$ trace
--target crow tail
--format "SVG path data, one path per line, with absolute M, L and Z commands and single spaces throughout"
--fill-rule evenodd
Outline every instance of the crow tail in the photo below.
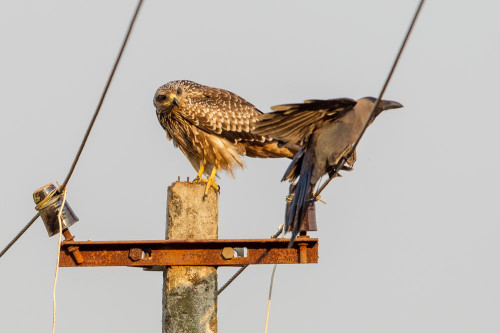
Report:
M 290 248 L 293 244 L 294 240 L 299 232 L 308 208 L 309 203 L 312 198 L 313 189 L 315 184 L 311 184 L 311 178 L 313 166 L 308 166 L 307 169 L 301 172 L 299 180 L 297 184 L 293 198 L 290 205 L 290 210 L 285 223 L 285 231 L 292 231 L 290 242 L 288 247 Z

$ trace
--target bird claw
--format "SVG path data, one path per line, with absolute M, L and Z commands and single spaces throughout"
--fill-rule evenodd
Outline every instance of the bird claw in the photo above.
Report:
M 201 181 L 206 182 L 206 186 L 204 194 L 202 199 L 204 200 L 208 195 L 209 189 L 212 188 L 216 191 L 216 193 L 220 194 L 220 186 L 214 181 L 216 180 L 211 178 L 205 179 L 202 178 Z
M 193 183 L 198 183 L 202 182 L 207 183 L 208 181 L 208 179 L 197 177 L 195 179 L 190 182 L 190 183 L 195 184 Z
M 316 200 L 314 201 L 319 201 L 323 203 L 324 204 L 326 204 L 326 202 L 321 199 L 321 195 L 319 194 L 317 195 L 316 195 L 314 199 Z

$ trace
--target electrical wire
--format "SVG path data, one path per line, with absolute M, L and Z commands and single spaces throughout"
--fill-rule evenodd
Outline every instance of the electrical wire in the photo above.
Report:
M 318 190 L 315 195 L 315 199 L 319 197 L 321 193 L 326 186 L 338 173 L 342 167 L 355 150 L 361 138 L 369 125 L 375 110 L 381 100 L 390 80 L 399 60 L 403 50 L 409 38 L 411 32 L 417 19 L 425 0 L 421 0 L 419 5 L 415 13 L 412 21 L 394 62 L 382 89 L 377 99 L 371 112 L 370 116 L 364 125 L 361 132 L 354 143 L 350 152 L 347 156 L 341 159 L 337 165 L 334 173 Z M 272 293 L 274 279 L 277 267 L 277 264 L 275 264 L 272 272 L 268 300 L 267 312 L 266 314 L 265 333 L 268 333 L 268 326 Z M 232 282 L 237 278 L 248 265 L 243 267 L 219 290 L 218 295 Z M 278 236 L 282 231 L 281 227 L 277 234 L 272 236 L 274 238 Z
M 52 333 L 56 332 L 55 331 L 56 317 L 56 289 L 59 269 L 60 251 L 62 239 L 62 226 L 61 215 L 65 205 L 66 201 L 66 189 L 62 189 L 62 200 L 57 217 L 59 226 L 59 232 L 57 252 L 57 256 L 55 274 L 53 288 L 53 316 Z
M 275 264 L 273 268 L 272 274 L 271 276 L 269 292 L 268 298 L 268 302 L 266 316 L 265 329 L 265 333 L 267 333 L 268 329 L 268 325 L 270 313 L 271 300 L 272 296 L 272 292 L 274 280 L 275 275 L 278 264 Z M 280 233 L 284 233 L 283 234 L 282 238 L 285 235 L 284 230 L 284 224 L 282 224 L 279 229 L 278 231 L 279 233 L 276 233 L 274 238 L 278 237 Z
M 120 50 L 106 84 L 98 104 L 83 139 L 69 171 L 65 179 L 60 188 L 60 191 L 64 190 L 71 177 L 85 145 L 92 129 L 96 119 L 99 113 L 114 75 L 119 63 L 123 53 L 132 30 L 137 17 L 143 2 L 143 0 L 139 0 L 133 16 L 130 22 L 126 35 L 124 39 Z
M 425 0 L 421 0 L 419 5 L 415 12 L 413 19 L 409 27 L 405 37 L 401 45 L 398 53 L 394 61 L 390 71 L 376 101 L 371 111 L 370 116 L 365 123 L 361 131 L 353 145 L 348 155 L 342 158 L 335 167 L 335 171 L 323 185 L 319 189 L 315 194 L 315 198 L 319 195 L 333 178 L 335 178 L 342 167 L 354 152 L 359 142 L 364 134 L 372 119 L 375 111 L 382 98 L 385 91 L 398 63 L 402 53 L 412 31 L 420 12 Z
M 100 99 L 92 118 L 87 129 L 79 148 L 68 173 L 63 183 L 59 188 L 58 193 L 62 193 L 65 189 L 75 169 L 88 138 L 98 115 L 100 111 L 108 90 L 125 48 L 137 17 L 143 2 L 143 0 L 139 0 L 132 18 L 129 25 L 126 35 L 122 43 L 122 45 L 106 84 L 103 91 Z M 30 221 L 9 243 L 0 253 L 0 259 L 9 249 L 37 219 L 40 216 L 38 212 Z
M 9 243 L 0 253 L 0 259 L 10 248 L 24 233 L 38 218 L 40 215 L 38 212 L 28 223 Z
M 250 265 L 245 265 L 239 269 L 222 287 L 218 290 L 217 295 L 220 295 L 235 279 Z
M 266 317 L 265 329 L 265 333 L 267 333 L 268 329 L 268 324 L 270 312 L 271 299 L 272 295 L 273 284 L 276 270 L 277 268 L 277 264 L 275 264 L 273 269 L 270 283 L 270 287 L 269 291 L 268 302 Z
M 218 290 L 217 295 L 221 294 L 246 268 L 250 265 L 243 265 L 237 272 Z M 276 233 L 271 236 L 271 238 L 276 238 L 281 234 L 283 233 L 284 228 L 284 224 L 283 224 L 278 227 L 278 231 Z M 266 252 L 256 261 L 258 262 L 268 253 Z

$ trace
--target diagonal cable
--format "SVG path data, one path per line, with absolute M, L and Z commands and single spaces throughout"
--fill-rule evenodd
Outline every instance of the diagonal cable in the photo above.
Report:
M 229 278 L 227 282 L 218 290 L 217 295 L 221 294 L 245 269 L 249 266 L 248 264 L 243 266 L 230 278 Z M 278 230 L 275 234 L 271 236 L 271 239 L 276 238 L 281 234 L 283 233 L 284 228 L 284 224 L 283 224 L 279 226 Z M 265 252 L 256 262 L 260 262 L 268 252 Z
M 425 0 L 421 0 L 421 1 L 415 13 L 412 21 L 395 60 L 381 91 L 371 112 L 371 114 L 364 126 L 360 134 L 353 145 L 351 151 L 348 156 L 341 159 L 337 165 L 334 173 L 319 189 L 315 195 L 316 199 L 329 182 L 337 175 L 341 168 L 352 154 L 355 150 L 360 140 L 367 128 L 377 106 L 382 98 L 394 71 L 405 46 L 423 5 Z M 228 287 L 249 265 L 245 265 L 238 270 L 218 291 L 218 295 Z M 269 308 L 273 282 L 276 266 L 275 264 L 272 276 L 269 296 L 268 313 L 269 316 Z M 270 238 L 277 238 L 282 231 L 280 228 L 277 233 Z M 266 319 L 266 332 L 267 330 L 268 316 Z
M 121 58 L 130 35 L 139 12 L 143 2 L 143 0 L 139 0 L 133 16 L 131 20 L 120 50 L 101 96 L 101 97 L 82 141 L 75 157 L 68 173 L 63 183 L 58 190 L 59 194 L 63 192 L 67 185 L 75 169 L 88 138 L 101 108 Z M 29 222 L 9 243 L 0 253 L 0 259 L 9 249 L 22 235 L 37 219 L 40 216 L 38 212 Z
M 371 111 L 370 116 L 365 123 L 359 135 L 353 145 L 347 157 L 343 157 L 338 163 L 335 168 L 335 171 L 323 185 L 319 189 L 315 195 L 316 198 L 321 193 L 331 180 L 337 176 L 341 168 L 351 156 L 355 150 L 358 144 L 370 123 L 373 117 L 375 111 L 382 98 L 394 72 L 406 44 L 412 31 L 417 19 L 425 0 L 421 0 L 419 5 L 415 12 L 413 19 L 409 27 L 406 35 L 401 45 L 398 53 L 395 59 L 381 91 Z

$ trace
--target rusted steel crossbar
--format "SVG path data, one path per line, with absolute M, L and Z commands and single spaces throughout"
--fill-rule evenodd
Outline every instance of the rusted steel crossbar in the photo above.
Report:
M 126 241 L 65 241 L 61 244 L 60 267 L 125 266 L 149 268 L 153 266 L 241 266 L 251 264 L 283 264 L 318 263 L 318 239 L 306 237 L 298 237 L 291 249 L 287 248 L 289 239 L 195 240 Z M 77 264 L 72 255 L 71 250 L 77 246 L 84 260 L 81 264 Z M 240 248 L 246 248 L 246 256 L 236 256 L 234 250 Z

